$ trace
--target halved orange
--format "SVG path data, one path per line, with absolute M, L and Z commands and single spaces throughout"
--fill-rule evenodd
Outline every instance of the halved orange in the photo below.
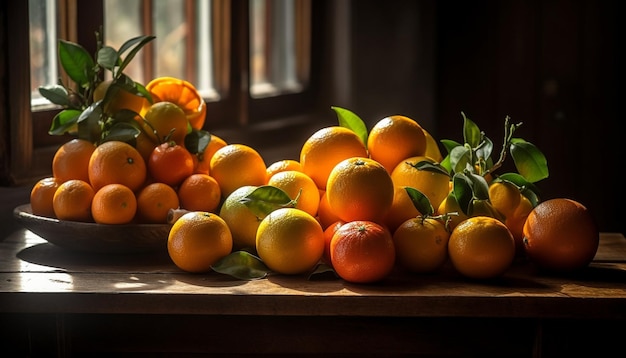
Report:
M 206 104 L 202 96 L 193 84 L 185 80 L 173 77 L 159 77 L 152 80 L 146 85 L 146 90 L 152 95 L 153 103 L 165 101 L 171 102 L 177 104 L 185 113 L 191 126 L 195 129 L 202 129 L 206 118 Z

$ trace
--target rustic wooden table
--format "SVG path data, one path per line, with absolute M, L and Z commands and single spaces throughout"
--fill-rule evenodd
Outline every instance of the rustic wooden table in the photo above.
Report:
M 169 352 L 178 355 L 208 353 L 227 356 L 254 354 L 393 356 L 411 355 L 442 356 L 492 355 L 550 357 L 567 353 L 598 353 L 598 349 L 624 351 L 618 327 L 626 322 L 626 239 L 620 233 L 602 233 L 598 252 L 591 266 L 575 275 L 561 276 L 536 271 L 527 261 L 519 260 L 502 278 L 486 281 L 464 279 L 448 266 L 438 274 L 414 275 L 397 272 L 381 283 L 367 285 L 349 284 L 337 278 L 324 276 L 312 281 L 303 276 L 292 277 L 276 275 L 253 281 L 241 281 L 219 273 L 189 274 L 178 270 L 164 252 L 127 255 L 105 255 L 76 253 L 55 246 L 26 230 L 18 230 L 0 242 L 0 310 L 2 341 L 15 353 L 34 356 L 53 352 L 57 356 L 104 352 L 132 352 L 152 355 Z

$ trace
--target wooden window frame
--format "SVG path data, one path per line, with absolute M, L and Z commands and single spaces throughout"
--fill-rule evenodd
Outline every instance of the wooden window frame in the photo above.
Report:
M 215 58 L 217 88 L 221 93 L 220 101 L 208 103 L 208 112 L 205 130 L 221 130 L 250 132 L 270 121 L 302 116 L 315 111 L 315 94 L 319 88 L 314 80 L 310 80 L 302 92 L 266 98 L 253 99 L 247 89 L 248 79 L 249 29 L 249 8 L 247 0 L 215 0 L 213 26 L 228 31 L 214 31 L 213 40 L 218 54 Z M 53 117 L 59 109 L 34 112 L 30 110 L 30 67 L 22 60 L 29 57 L 29 29 L 27 1 L 7 2 L 7 28 L 12 30 L 6 37 L 10 56 L 5 57 L 11 70 L 7 73 L 10 90 L 8 94 L 9 108 L 10 145 L 8 181 L 15 184 L 31 181 L 50 174 L 52 157 L 58 146 L 68 140 L 70 136 L 50 136 L 47 132 Z M 62 6 L 70 6 L 68 10 L 72 19 L 68 19 L 69 27 L 61 32 L 70 40 L 81 44 L 89 53 L 94 53 L 96 47 L 94 34 L 104 22 L 102 12 L 93 11 L 94 8 L 103 8 L 101 0 L 91 0 L 87 6 L 75 1 L 69 0 Z M 318 52 L 315 47 L 321 40 L 312 38 L 310 43 L 303 44 L 296 50 L 302 53 L 302 46 L 309 46 L 312 55 Z M 297 67 L 301 70 L 308 69 L 313 73 L 315 60 L 307 59 Z M 311 19 L 319 15 L 323 8 L 311 0 Z M 309 29 L 311 37 L 320 32 L 315 30 L 312 20 Z M 306 31 L 300 28 L 296 31 Z

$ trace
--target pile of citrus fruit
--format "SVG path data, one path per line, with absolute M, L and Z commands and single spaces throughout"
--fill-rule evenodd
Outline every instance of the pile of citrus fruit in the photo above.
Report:
M 286 158 L 267 164 L 257 150 L 242 143 L 230 143 L 214 135 L 201 137 L 207 142 L 197 150 L 188 149 L 192 134 L 202 130 L 207 109 L 198 91 L 190 83 L 174 78 L 157 78 L 145 86 L 153 101 L 126 93 L 114 96 L 107 110 L 128 108 L 140 115 L 136 119 L 143 129 L 132 143 L 112 139 L 96 144 L 83 139 L 73 139 L 59 148 L 52 164 L 52 176 L 39 181 L 31 190 L 32 213 L 68 220 L 88 221 L 106 225 L 136 223 L 166 223 L 173 209 L 183 213 L 172 223 L 167 246 L 170 257 L 179 268 L 192 273 L 214 270 L 246 278 L 264 277 L 269 272 L 294 275 L 311 273 L 324 264 L 346 281 L 358 283 L 379 282 L 397 269 L 417 274 L 438 272 L 448 263 L 461 275 L 475 279 L 497 278 L 512 266 L 516 257 L 526 256 L 543 269 L 569 271 L 583 268 L 593 259 L 598 245 L 598 232 L 585 206 L 565 198 L 540 202 L 534 183 L 548 176 L 545 158 L 531 144 L 513 136 L 516 126 L 506 122 L 505 140 L 498 160 L 492 159 L 493 144 L 470 119 L 464 117 L 464 142 L 441 141 L 448 153 L 443 156 L 437 141 L 416 120 L 400 115 L 387 116 L 369 128 L 351 111 L 333 106 L 340 123 L 319 129 L 302 144 L 299 158 Z M 520 173 L 496 173 L 509 150 Z M 530 169 L 524 158 L 530 158 L 535 167 Z

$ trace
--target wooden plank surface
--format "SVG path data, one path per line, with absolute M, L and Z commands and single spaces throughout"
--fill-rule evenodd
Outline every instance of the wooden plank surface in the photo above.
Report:
M 626 239 L 620 234 L 603 233 L 596 258 L 587 270 L 568 277 L 549 275 L 536 271 L 527 262 L 519 261 L 501 278 L 487 281 L 473 281 L 460 276 L 450 267 L 432 275 L 412 275 L 397 271 L 383 282 L 368 285 L 350 284 L 339 279 L 325 277 L 318 280 L 308 280 L 306 276 L 291 276 L 273 275 L 263 280 L 241 281 L 219 273 L 195 274 L 184 273 L 174 266 L 165 252 L 152 254 L 111 255 L 78 254 L 57 247 L 24 230 L 19 230 L 0 243 L 0 312 L 120 313 L 203 314 L 238 315 L 404 316 L 531 317 L 626 318 Z

